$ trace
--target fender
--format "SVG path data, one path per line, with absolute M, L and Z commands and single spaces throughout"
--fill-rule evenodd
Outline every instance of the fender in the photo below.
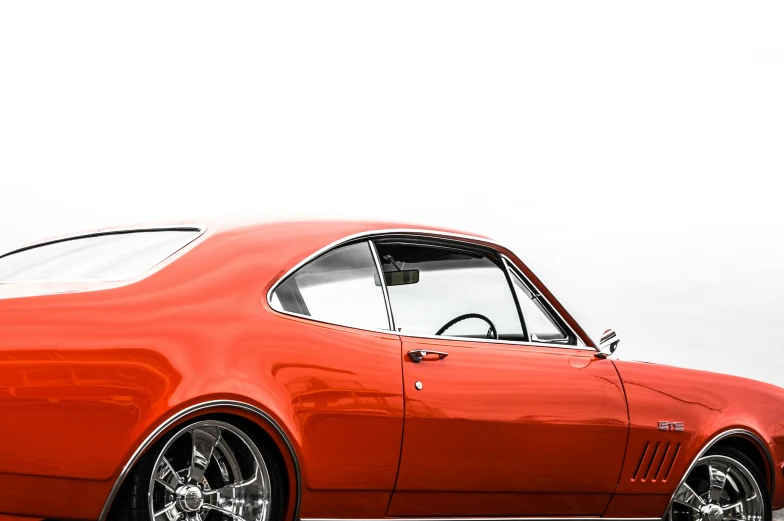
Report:
M 243 410 L 259 417 L 272 427 L 284 441 L 291 457 L 295 472 L 295 480 L 296 494 L 293 512 L 293 521 L 298 520 L 300 505 L 302 484 L 300 467 L 296 452 L 293 445 L 283 429 L 269 414 L 259 408 L 244 402 L 232 400 L 213 400 L 192 405 L 171 416 L 151 432 L 137 448 L 123 467 L 114 484 L 102 508 L 98 521 L 105 521 L 114 500 L 122 484 L 130 471 L 145 453 L 150 446 L 179 421 L 197 412 L 203 413 L 215 408 L 231 408 Z
M 695 370 L 629 361 L 614 360 L 615 365 L 624 383 L 630 415 L 630 433 L 626 459 L 617 490 L 605 516 L 625 515 L 630 511 L 639 511 L 651 516 L 659 515 L 671 505 L 673 496 L 701 457 L 716 444 L 733 437 L 741 438 L 755 446 L 760 456 L 760 471 L 766 478 L 771 490 L 771 499 L 774 506 L 780 504 L 782 499 L 781 480 L 775 480 L 775 464 L 779 461 L 777 428 L 780 409 L 777 405 L 783 390 L 770 385 L 741 378 Z M 655 460 L 664 473 L 660 477 L 656 470 L 648 480 L 647 471 Z M 637 475 L 642 464 L 648 465 Z M 668 430 L 662 430 L 662 424 L 666 424 Z
M 757 447 L 764 455 L 767 461 L 768 467 L 769 491 L 771 500 L 776 489 L 775 470 L 774 460 L 766 443 L 756 434 L 746 429 L 734 428 L 723 432 L 715 436 L 707 443 L 703 447 L 692 460 L 678 484 L 662 517 L 668 512 L 673 503 L 675 495 L 680 487 L 686 480 L 700 458 L 704 456 L 708 451 L 720 441 L 726 438 L 733 437 L 742 437 L 754 443 Z

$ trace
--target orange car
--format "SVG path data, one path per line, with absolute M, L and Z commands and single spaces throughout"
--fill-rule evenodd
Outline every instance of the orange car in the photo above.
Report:
M 276 521 L 358 519 L 596 518 L 683 521 L 770 521 L 772 510 L 784 507 L 784 389 L 725 375 L 607 359 L 619 341 L 610 330 L 598 347 L 543 284 L 511 251 L 488 239 L 449 231 L 364 222 L 295 222 L 229 228 L 175 227 L 105 231 L 28 246 L 0 258 L 0 520 Z

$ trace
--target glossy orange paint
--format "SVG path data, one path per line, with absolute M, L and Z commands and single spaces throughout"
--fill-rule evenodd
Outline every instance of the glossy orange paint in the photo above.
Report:
M 568 516 L 601 515 L 616 489 L 628 436 L 628 416 L 621 382 L 611 361 L 597 359 L 591 351 L 523 345 L 403 338 L 406 409 L 405 434 L 397 485 L 388 514 L 394 516 L 472 515 L 477 516 Z M 450 355 L 443 360 L 414 363 L 405 353 L 418 349 L 446 351 Z M 423 382 L 422 390 L 415 389 L 416 381 Z M 577 472 L 573 469 L 592 469 L 588 472 Z M 482 500 L 489 493 L 494 499 Z
M 775 509 L 784 507 L 784 476 L 776 467 L 784 458 L 784 419 L 782 415 L 784 389 L 752 380 L 719 374 L 637 362 L 614 361 L 624 382 L 629 405 L 631 423 L 628 450 L 617 493 L 610 508 L 612 512 L 625 510 L 626 501 L 634 505 L 634 498 L 646 495 L 647 513 L 664 512 L 680 480 L 699 451 L 718 435 L 736 429 L 748 430 L 763 443 L 756 446 L 770 485 L 776 482 L 772 501 Z M 684 431 L 662 431 L 657 429 L 658 421 L 678 421 L 684 424 Z M 659 471 L 672 465 L 669 473 Z M 725 439 L 744 437 L 739 434 Z M 770 461 L 764 451 L 770 454 Z
M 771 386 L 705 373 L 595 359 L 591 351 L 439 340 L 435 342 L 451 354 L 444 362 L 414 364 L 404 356 L 409 346 L 433 341 L 324 324 L 275 312 L 266 303 L 267 290 L 289 269 L 316 251 L 347 236 L 372 230 L 413 227 L 380 223 L 304 222 L 210 229 L 193 246 L 147 276 L 121 284 L 29 285 L 22 287 L 0 286 L 0 513 L 37 518 L 97 519 L 122 471 L 146 438 L 169 419 L 192 405 L 215 400 L 235 400 L 261 409 L 281 427 L 283 434 L 249 411 L 223 407 L 194 412 L 177 423 L 205 414 L 233 414 L 258 423 L 278 447 L 288 468 L 287 520 L 294 517 L 300 494 L 300 518 L 380 518 L 390 515 L 437 515 L 432 505 L 442 505 L 450 515 L 478 515 L 477 500 L 489 515 L 610 515 L 617 517 L 660 516 L 690 461 L 711 437 L 729 428 L 744 427 L 761 437 L 778 470 L 774 504 L 784 506 L 782 390 Z M 682 440 L 681 450 L 666 483 L 630 482 L 644 442 Z M 528 275 L 589 347 L 594 345 L 557 301 L 513 253 L 498 247 Z M 685 421 L 684 433 L 656 431 L 656 421 Z M 410 387 L 416 378 L 426 383 L 422 392 Z M 301 490 L 297 490 L 296 468 L 301 472 Z M 462 239 L 491 245 L 485 239 Z M 282 436 L 293 446 L 292 457 Z

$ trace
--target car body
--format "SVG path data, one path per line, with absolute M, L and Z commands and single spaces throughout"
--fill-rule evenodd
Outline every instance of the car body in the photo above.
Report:
M 2 284 L 2 260 L 42 247 L 36 244 L 0 259 L 0 513 L 37 519 L 106 520 L 140 462 L 180 426 L 202 418 L 240 426 L 268 444 L 279 460 L 282 519 L 483 518 L 568 518 L 659 519 L 667 513 L 676 492 L 699 458 L 720 445 L 744 453 L 758 468 L 772 509 L 784 508 L 784 389 L 751 380 L 652 364 L 607 359 L 556 298 L 513 252 L 489 239 L 453 231 L 387 223 L 324 221 L 104 231 L 77 237 L 81 240 L 131 233 L 183 232 L 189 236 L 151 266 L 116 280 L 25 280 Z M 460 334 L 440 334 L 417 324 L 442 302 L 439 292 L 457 291 L 451 282 L 426 288 L 426 280 L 476 273 L 464 290 L 495 316 L 471 317 L 453 326 Z M 346 270 L 357 268 L 367 279 L 361 290 L 334 290 L 355 283 Z M 375 264 L 347 263 L 348 268 L 333 268 L 347 251 Z M 303 308 L 291 280 L 314 295 Z M 484 295 L 503 295 L 505 305 Z

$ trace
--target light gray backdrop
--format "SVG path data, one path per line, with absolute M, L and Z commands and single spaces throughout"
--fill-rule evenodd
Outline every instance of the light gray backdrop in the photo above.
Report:
M 594 336 L 613 326 L 623 338 L 618 356 L 732 373 L 784 385 L 782 178 L 784 171 L 784 4 L 777 2 L 519 2 L 446 2 L 157 3 L 109 4 L 101 2 L 3 3 L 0 15 L 0 250 L 45 237 L 108 225 L 217 217 L 250 219 L 320 217 L 387 219 L 446 226 L 487 234 L 511 246 L 532 267 Z

